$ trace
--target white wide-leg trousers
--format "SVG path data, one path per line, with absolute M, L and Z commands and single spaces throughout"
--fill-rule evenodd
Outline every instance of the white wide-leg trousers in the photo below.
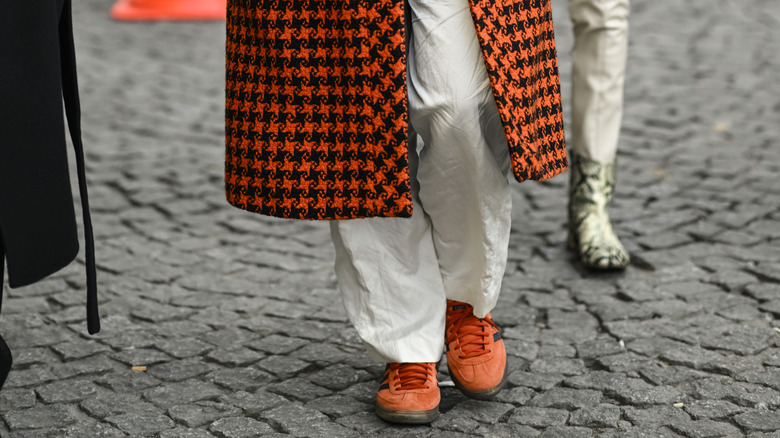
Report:
M 511 197 L 508 183 L 509 159 L 505 136 L 496 107 L 467 0 L 408 0 L 411 7 L 411 37 L 408 61 L 408 82 L 410 129 L 410 165 L 414 206 L 413 218 L 373 218 L 331 222 L 332 237 L 336 250 L 336 274 L 348 317 L 359 333 L 371 357 L 380 362 L 436 362 L 441 359 L 444 343 L 446 299 L 462 301 L 472 304 L 476 316 L 483 317 L 495 306 L 505 268 L 511 221 Z
M 572 150 L 579 155 L 601 162 L 609 163 L 615 160 L 623 110 L 623 92 L 627 58 L 629 0 L 569 0 L 569 10 L 573 25 L 575 39 L 572 54 L 573 67 L 572 74 Z

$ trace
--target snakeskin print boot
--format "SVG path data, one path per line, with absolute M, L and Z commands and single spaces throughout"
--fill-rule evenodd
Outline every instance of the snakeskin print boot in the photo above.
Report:
M 600 269 L 624 268 L 630 263 L 629 255 L 613 231 L 607 210 L 607 206 L 613 195 L 616 171 L 615 162 L 603 163 L 570 153 L 571 165 L 569 204 L 569 232 L 568 243 L 570 248 L 577 251 L 582 262 L 586 267 Z

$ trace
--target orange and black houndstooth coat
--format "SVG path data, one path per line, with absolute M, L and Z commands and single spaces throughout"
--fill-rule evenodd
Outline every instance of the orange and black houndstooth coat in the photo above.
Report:
M 368 217 L 409 217 L 412 211 L 407 155 L 407 114 L 404 0 L 228 0 L 226 59 L 226 192 L 228 201 L 239 208 L 278 217 L 308 219 L 342 219 Z M 472 14 L 510 149 L 513 172 L 518 181 L 547 179 L 566 169 L 558 70 L 549 0 L 470 0 Z

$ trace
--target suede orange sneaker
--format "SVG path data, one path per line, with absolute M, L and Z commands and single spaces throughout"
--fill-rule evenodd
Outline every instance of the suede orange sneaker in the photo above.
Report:
M 505 386 L 506 372 L 506 351 L 499 329 L 488 314 L 483 320 L 474 316 L 472 306 L 465 303 L 447 300 L 445 349 L 450 375 L 457 388 L 466 395 L 472 398 L 485 400 L 494 396 Z
M 440 392 L 438 384 L 436 363 L 391 363 L 387 367 L 377 395 L 376 414 L 384 420 L 392 423 L 421 424 L 432 422 L 439 414 Z

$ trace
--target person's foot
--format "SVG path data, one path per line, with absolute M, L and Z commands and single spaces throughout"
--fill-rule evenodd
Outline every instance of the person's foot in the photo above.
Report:
M 387 367 L 381 384 L 377 394 L 376 414 L 384 420 L 392 423 L 421 424 L 432 422 L 439 414 L 440 392 L 438 384 L 436 363 L 390 363 Z
M 445 349 L 450 375 L 457 388 L 467 396 L 477 399 L 488 399 L 496 395 L 503 387 L 505 383 L 506 365 L 506 350 L 498 327 L 491 319 L 489 314 L 481 319 L 474 316 L 472 306 L 465 303 L 447 300 Z
M 568 244 L 570 248 L 578 252 L 579 258 L 585 267 L 597 269 L 624 269 L 630 262 L 630 256 L 613 231 L 607 208 L 613 194 L 616 174 L 616 163 L 603 163 L 583 157 L 571 152 L 571 170 L 569 190 L 569 229 Z

